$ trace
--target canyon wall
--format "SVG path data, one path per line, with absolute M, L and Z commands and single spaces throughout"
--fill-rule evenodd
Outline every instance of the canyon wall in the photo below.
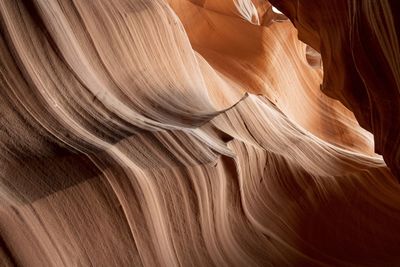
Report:
M 291 0 L 75 0 L 43 1 L 0 0 L 0 265 L 11 266 L 400 266 L 400 185 L 399 82 L 400 77 L 399 28 L 398 5 L 396 1 L 338 0 L 333 1 Z

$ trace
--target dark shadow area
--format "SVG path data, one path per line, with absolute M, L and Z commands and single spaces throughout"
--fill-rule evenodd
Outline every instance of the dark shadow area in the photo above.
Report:
M 39 199 L 60 191 L 89 179 L 94 178 L 102 174 L 99 169 L 93 164 L 87 156 L 81 154 L 63 153 L 49 157 L 40 157 L 34 156 L 18 158 L 4 166 L 5 167 L 1 174 L 1 182 L 3 187 L 13 195 L 24 202 L 33 202 Z

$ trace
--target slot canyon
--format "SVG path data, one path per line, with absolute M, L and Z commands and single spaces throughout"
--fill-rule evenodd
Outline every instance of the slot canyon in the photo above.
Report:
M 400 266 L 400 1 L 394 0 L 0 0 L 0 266 L 185 266 Z

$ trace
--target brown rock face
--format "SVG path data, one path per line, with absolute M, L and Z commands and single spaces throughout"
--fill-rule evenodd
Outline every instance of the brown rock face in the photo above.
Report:
M 321 90 L 329 96 L 339 100 L 354 113 L 361 126 L 373 133 L 375 142 L 375 152 L 382 154 L 391 171 L 400 178 L 400 50 L 399 43 L 400 21 L 398 15 L 400 8 L 398 1 L 394 0 L 372 1 L 349 1 L 345 0 L 331 1 L 309 1 L 271 0 L 272 3 L 285 12 L 292 21 L 298 30 L 300 39 L 321 52 L 324 68 L 324 78 Z
M 96 0 L 22 1 L 0 0 L 0 266 L 400 266 L 400 184 L 400 151 L 400 97 L 399 5 L 396 1 L 338 0 L 126 0 Z

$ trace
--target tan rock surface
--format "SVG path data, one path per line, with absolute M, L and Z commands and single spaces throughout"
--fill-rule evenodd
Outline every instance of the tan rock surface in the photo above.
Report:
M 102 0 L 19 1 L 0 0 L 0 265 L 15 266 L 396 266 L 400 264 L 400 187 L 396 178 L 399 157 L 398 106 L 398 21 L 395 1 L 270 1 L 286 14 L 274 13 L 270 2 L 258 0 Z M 390 168 L 374 150 L 383 154 Z

